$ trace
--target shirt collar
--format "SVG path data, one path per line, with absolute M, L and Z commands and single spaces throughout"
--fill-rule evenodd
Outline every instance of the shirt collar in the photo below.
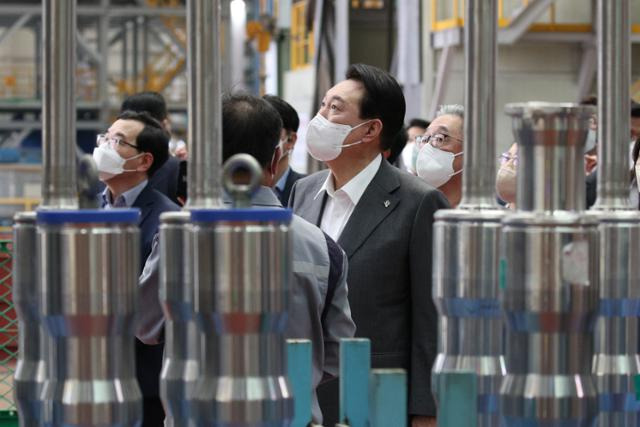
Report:
M 281 177 L 277 182 L 275 186 L 280 192 L 283 192 L 286 185 L 286 182 L 291 170 L 289 166 Z
M 380 154 L 373 159 L 367 166 L 342 187 L 338 190 L 335 190 L 333 177 L 332 173 L 329 173 L 323 185 L 315 195 L 314 199 L 318 197 L 324 190 L 332 199 L 337 191 L 343 191 L 349 198 L 354 205 L 358 205 L 357 204 L 379 169 L 382 162 L 382 155 Z
M 146 186 L 148 184 L 148 180 L 144 180 L 137 185 L 122 193 L 116 200 L 112 200 L 112 196 L 107 186 L 105 188 L 102 194 L 103 205 L 107 207 L 115 207 L 116 203 L 119 207 L 131 207 L 140 194 Z M 118 204 L 117 201 L 122 200 L 125 202 L 122 204 Z

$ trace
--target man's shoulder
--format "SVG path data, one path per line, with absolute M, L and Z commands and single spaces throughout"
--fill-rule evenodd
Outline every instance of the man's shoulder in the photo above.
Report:
M 325 169 L 302 177 L 296 181 L 297 188 L 303 188 L 308 189 L 313 186 L 322 185 L 329 173 L 329 169 Z
M 419 202 L 426 198 L 435 198 L 439 199 L 444 197 L 440 191 L 426 183 L 425 181 L 414 175 L 408 172 L 391 165 L 387 165 L 384 172 L 397 181 L 399 185 L 397 191 L 402 198 L 402 200 L 412 200 Z
M 147 187 L 145 191 L 149 201 L 153 204 L 153 208 L 160 211 L 164 212 L 169 211 L 178 211 L 182 208 L 178 205 L 161 192 L 153 188 Z

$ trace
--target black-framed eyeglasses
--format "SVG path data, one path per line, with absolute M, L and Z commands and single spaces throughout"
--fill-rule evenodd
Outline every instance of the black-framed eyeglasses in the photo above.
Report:
M 140 148 L 135 145 L 123 140 L 123 139 L 115 137 L 111 137 L 105 134 L 98 134 L 96 141 L 96 146 L 100 146 L 104 144 L 109 144 L 110 147 L 114 149 L 118 146 L 123 148 L 127 146 L 131 147 L 138 151 L 141 151 Z
M 448 139 L 452 139 L 459 142 L 463 141 L 450 135 L 440 132 L 441 133 L 436 133 L 432 135 L 427 135 L 427 134 L 416 136 L 415 142 L 420 145 L 424 145 L 428 143 L 432 145 L 432 146 L 436 148 L 440 148 L 445 145 L 445 143 Z

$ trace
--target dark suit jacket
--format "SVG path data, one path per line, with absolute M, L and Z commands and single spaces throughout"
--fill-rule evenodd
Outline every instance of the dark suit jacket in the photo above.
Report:
M 348 287 L 352 316 L 357 328 L 356 336 L 370 338 L 372 346 L 372 368 L 402 367 L 408 370 L 409 387 L 409 413 L 415 415 L 435 415 L 436 409 L 430 390 L 430 373 L 437 351 L 437 313 L 432 300 L 431 281 L 431 258 L 433 214 L 437 209 L 449 207 L 442 194 L 419 179 L 390 165 L 387 161 L 383 160 L 380 168 L 356 206 L 338 241 L 349 258 Z M 296 214 L 315 224 L 321 221 L 326 192 L 314 199 L 330 171 L 322 171 L 297 181 L 292 190 L 290 204 Z
M 177 195 L 179 179 L 179 168 L 180 160 L 172 156 L 170 156 L 167 160 L 153 175 L 149 180 L 149 186 L 163 194 L 175 203 L 178 203 Z
M 594 170 L 591 174 L 587 176 L 585 180 L 586 190 L 585 189 L 586 195 L 586 208 L 589 209 L 595 202 L 597 195 L 597 179 L 598 171 Z
M 286 180 L 284 189 L 283 189 L 282 193 L 278 194 L 278 198 L 283 206 L 287 206 L 289 200 L 290 194 L 294 184 L 300 179 L 306 176 L 306 175 L 295 172 L 293 169 L 290 169 Z
M 163 212 L 180 210 L 180 208 L 163 194 L 147 185 L 139 195 L 131 207 L 140 208 L 141 214 L 139 222 L 141 243 L 140 274 L 152 249 L 153 241 L 158 231 L 160 222 L 159 217 Z M 164 344 L 152 345 L 145 345 L 136 338 L 136 375 L 144 398 L 159 396 L 159 378 L 162 366 Z

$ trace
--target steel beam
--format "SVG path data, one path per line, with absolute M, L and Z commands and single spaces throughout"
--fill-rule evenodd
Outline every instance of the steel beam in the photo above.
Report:
M 519 10 L 511 20 L 509 26 L 499 31 L 498 35 L 498 39 L 500 43 L 512 44 L 518 41 L 535 21 L 545 12 L 554 1 L 555 0 L 531 0 Z
M 429 118 L 433 118 L 435 115 L 438 107 L 444 98 L 449 77 L 449 71 L 452 60 L 452 51 L 455 47 L 447 45 L 443 50 L 439 61 L 435 87 L 433 92 L 432 101 L 428 116 Z
M 8 39 L 20 29 L 30 20 L 33 15 L 29 13 L 25 13 L 16 21 L 15 21 L 13 25 L 4 31 L 0 35 L 0 45 L 6 40 Z

